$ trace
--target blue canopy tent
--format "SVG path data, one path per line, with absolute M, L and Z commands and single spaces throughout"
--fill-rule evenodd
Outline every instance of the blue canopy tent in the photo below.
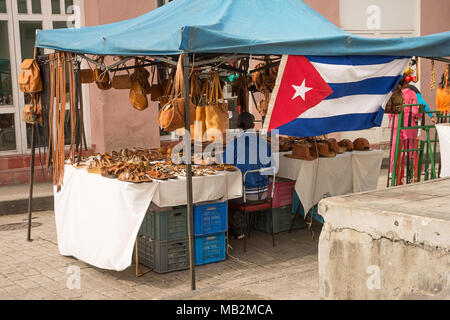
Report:
M 383 39 L 370 39 L 353 35 L 340 29 L 331 23 L 300 0 L 176 0 L 139 17 L 111 24 L 73 29 L 62 29 L 48 30 L 37 32 L 36 47 L 81 53 L 104 55 L 176 55 L 183 52 L 198 53 L 286 54 L 297 55 L 381 55 L 404 56 L 443 57 L 450 55 L 450 31 L 422 37 Z
M 190 125 L 188 73 L 193 54 L 209 54 L 209 58 L 226 54 L 261 55 L 305 55 L 328 56 L 367 55 L 441 57 L 450 56 L 450 32 L 446 32 L 422 37 L 386 39 L 369 39 L 353 35 L 342 30 L 331 23 L 300 0 L 175 0 L 163 6 L 139 17 L 111 24 L 73 29 L 61 29 L 38 31 L 35 47 L 72 52 L 81 54 L 127 56 L 167 56 L 187 53 L 183 59 L 185 87 L 185 127 L 188 132 Z M 193 257 L 192 206 L 192 182 L 190 166 L 190 139 L 185 139 L 188 152 L 187 177 L 188 220 L 190 244 L 191 268 L 191 288 L 195 289 Z

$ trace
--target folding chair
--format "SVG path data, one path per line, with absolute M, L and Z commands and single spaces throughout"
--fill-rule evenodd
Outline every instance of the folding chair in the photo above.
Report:
M 272 238 L 273 246 L 275 246 L 274 232 L 273 227 L 273 221 L 272 202 L 275 186 L 276 171 L 274 167 L 268 167 L 270 168 L 265 168 L 253 170 L 249 170 L 244 173 L 243 192 L 243 203 L 233 202 L 229 202 L 229 208 L 235 211 L 239 211 L 244 213 L 245 216 L 248 212 L 249 214 L 247 220 L 247 224 L 246 229 L 244 232 L 244 252 L 246 252 L 246 240 L 250 233 L 251 225 L 257 212 L 263 210 L 270 210 L 270 219 L 272 234 Z M 246 178 L 248 173 L 260 172 L 259 174 L 273 170 L 272 179 L 272 188 L 270 193 L 266 199 L 257 202 L 251 203 L 247 203 L 247 199 L 245 187 Z

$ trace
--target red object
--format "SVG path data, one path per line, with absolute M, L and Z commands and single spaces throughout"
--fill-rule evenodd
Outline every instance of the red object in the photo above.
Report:
M 413 77 L 413 82 L 417 82 L 418 80 L 416 76 Z
M 409 75 L 405 77 L 405 81 L 407 82 L 411 82 L 413 79 L 413 77 Z
M 292 203 L 293 192 L 295 185 L 296 181 L 285 179 L 277 179 L 275 183 L 275 188 L 273 198 L 272 207 L 275 208 L 291 205 Z M 270 184 L 268 191 L 271 195 L 272 184 Z
M 289 55 L 283 57 L 280 66 L 279 71 L 282 75 L 280 84 L 273 89 L 274 94 L 275 92 L 273 109 L 271 110 L 270 121 L 268 128 L 269 132 L 274 129 L 279 127 L 295 119 L 309 109 L 315 106 L 327 97 L 332 94 L 333 91 L 320 75 L 313 65 L 303 56 L 297 56 Z

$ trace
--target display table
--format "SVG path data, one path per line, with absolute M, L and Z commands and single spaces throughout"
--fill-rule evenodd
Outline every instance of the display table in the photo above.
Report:
M 55 188 L 55 217 L 59 250 L 62 255 L 73 256 L 87 263 L 100 268 L 121 271 L 131 265 L 133 248 L 138 232 L 151 201 L 159 207 L 168 207 L 186 204 L 186 182 L 185 178 L 136 184 L 103 177 L 97 174 L 88 173 L 86 169 L 76 169 L 69 165 L 65 165 L 64 181 L 61 191 L 57 193 Z M 242 196 L 242 178 L 240 170 L 232 172 L 219 172 L 214 175 L 196 177 L 192 177 L 193 191 L 193 202 L 198 203 L 208 201 L 238 198 Z
M 331 158 L 320 158 L 310 161 L 295 159 L 283 156 L 290 153 L 279 153 L 279 169 L 277 175 L 279 177 L 296 180 L 295 189 L 306 212 L 325 197 L 341 195 L 357 192 L 375 190 L 377 185 L 383 154 L 382 150 L 372 150 L 370 151 L 360 151 L 346 152 Z
M 440 146 L 441 166 L 440 177 L 450 177 L 450 124 L 446 123 L 442 124 L 437 124 L 436 127 L 438 133 Z

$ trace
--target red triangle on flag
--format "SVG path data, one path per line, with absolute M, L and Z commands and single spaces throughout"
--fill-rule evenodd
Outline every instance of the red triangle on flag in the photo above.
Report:
M 278 75 L 277 84 L 273 91 L 274 97 L 272 97 L 273 107 L 270 111 L 268 131 L 275 129 L 299 117 L 302 113 L 315 106 L 327 97 L 333 92 L 329 85 L 327 84 L 312 64 L 303 56 L 298 56 L 288 55 L 283 67 L 283 60 L 278 71 L 282 73 L 280 82 L 278 82 L 280 75 Z

